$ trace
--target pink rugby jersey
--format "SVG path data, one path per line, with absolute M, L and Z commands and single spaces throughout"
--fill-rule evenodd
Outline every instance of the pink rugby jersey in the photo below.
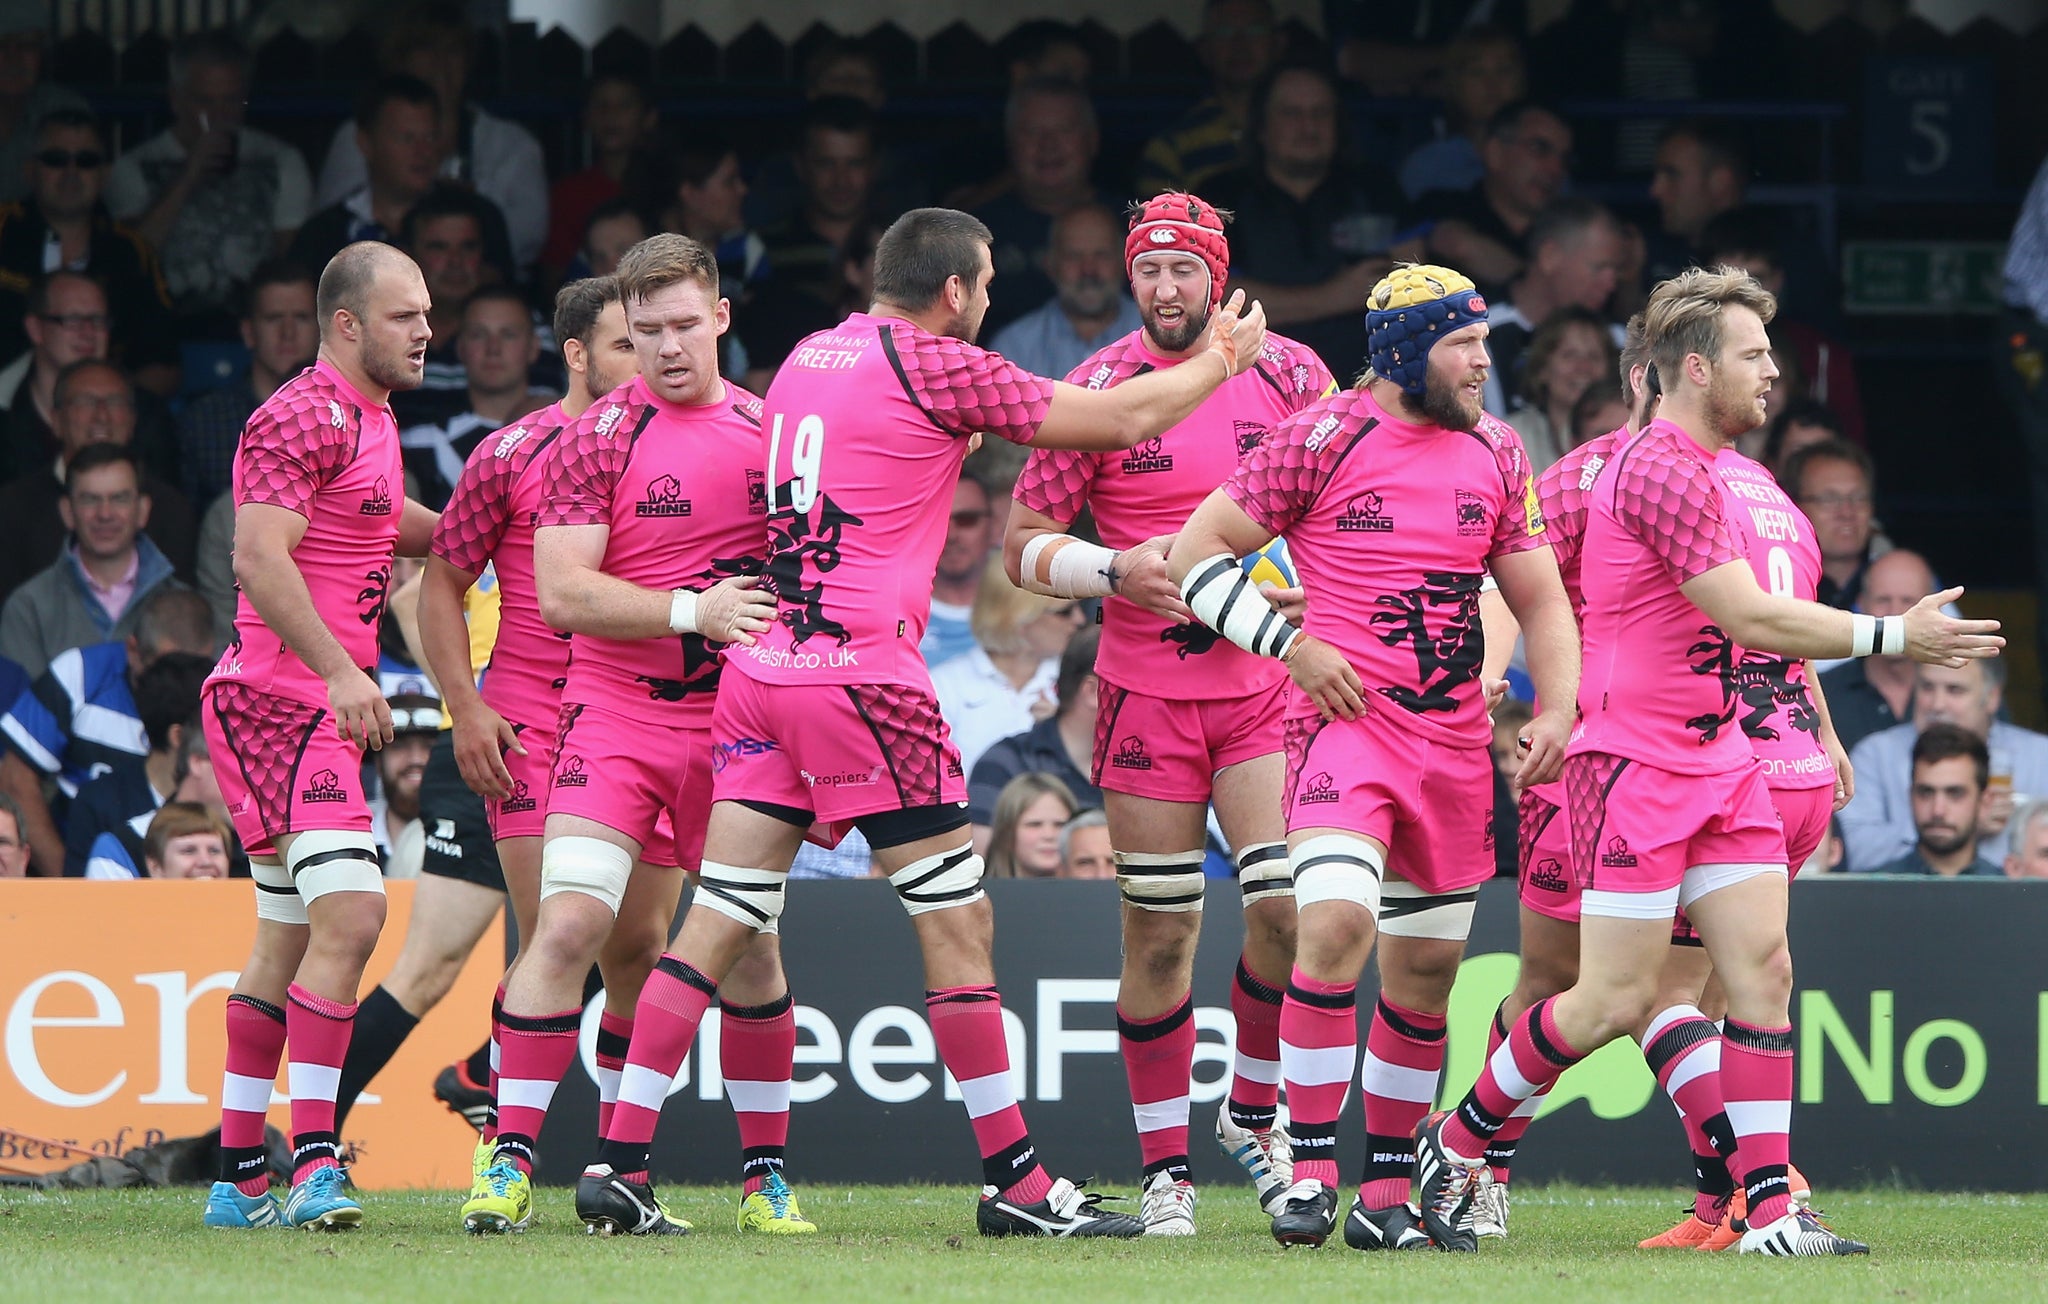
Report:
M 1679 586 L 1730 561 L 1744 560 L 1743 549 L 1730 529 L 1713 458 L 1679 428 L 1659 419 L 1618 450 L 1592 489 L 1581 551 L 1581 575 L 1586 605 L 1582 620 L 1581 724 L 1569 751 L 1607 753 L 1682 774 L 1732 771 L 1754 762 L 1747 739 L 1728 719 L 1722 667 L 1739 655 L 1722 631 L 1683 595 Z
M 1089 506 L 1103 545 L 1118 551 L 1179 529 L 1205 498 L 1235 470 L 1237 464 L 1277 423 L 1335 389 L 1330 374 L 1312 349 L 1270 334 L 1259 361 L 1226 383 L 1180 424 L 1128 451 L 1036 450 L 1029 456 L 1013 494 L 1017 502 L 1064 524 L 1072 521 Z M 1278 662 L 1244 652 L 1197 621 L 1177 625 L 1117 596 L 1105 598 L 1098 674 L 1116 686 L 1183 700 L 1210 700 L 1258 693 L 1286 676 Z M 1100 350 L 1066 377 L 1070 383 L 1103 390 L 1139 375 L 1180 364 L 1151 350 L 1141 329 Z
M 370 403 L 324 358 L 283 385 L 249 417 L 236 455 L 231 488 L 237 509 L 256 504 L 279 507 L 305 517 L 309 525 L 290 555 L 304 578 L 314 607 L 353 662 L 375 679 L 379 624 L 386 605 L 394 552 L 405 501 L 399 437 L 388 406 Z M 262 692 L 309 704 L 326 704 L 327 685 L 265 624 L 245 595 L 238 593 L 234 633 L 208 682 L 236 682 Z
M 484 702 L 509 721 L 535 728 L 552 727 L 558 714 L 570 649 L 570 636 L 550 629 L 540 615 L 535 582 L 533 535 L 543 499 L 545 452 L 561 435 L 565 419 L 557 402 L 480 441 L 470 454 L 430 543 L 433 554 L 473 577 L 494 565 L 500 599 L 499 631 L 479 689 Z
M 1304 631 L 1339 648 L 1355 667 L 1368 693 L 1368 705 L 1430 739 L 1483 746 L 1491 733 L 1478 681 L 1483 652 L 1478 599 L 1488 559 L 1547 544 L 1520 439 L 1506 424 L 1486 415 L 1471 433 L 1416 426 L 1390 414 L 1363 389 L 1341 392 L 1290 417 L 1244 459 L 1224 489 L 1259 526 L 1285 537 L 1301 581 L 1311 595 Z M 1315 714 L 1306 694 L 1293 694 L 1289 706 L 1294 715 Z
M 1623 427 L 1596 437 L 1568 452 L 1535 478 L 1536 498 L 1565 589 L 1576 617 L 1583 618 L 1584 598 L 1580 580 L 1580 551 L 1589 496 L 1602 468 L 1611 460 L 1616 449 L 1631 436 L 1627 428 Z
M 768 531 L 767 585 L 780 600 L 777 621 L 754 647 L 732 649 L 731 666 L 757 681 L 793 684 L 893 684 L 929 690 L 929 673 L 917 647 L 928 621 L 936 565 L 946 534 L 952 498 L 970 434 L 1029 444 L 1049 410 L 1055 383 L 957 338 L 932 335 L 902 319 L 855 313 L 839 326 L 804 338 L 785 360 L 768 392 L 764 414 Z
M 1738 725 L 1762 765 L 1767 783 L 1773 788 L 1798 789 L 1834 785 L 1835 770 L 1820 742 L 1820 718 L 1811 697 L 1804 661 L 1737 647 L 1734 661 L 1722 663 L 1723 712 Z M 1764 467 L 1730 447 L 1720 451 L 1713 463 L 1731 533 L 1743 548 L 1761 586 L 1773 594 L 1814 601 L 1823 563 L 1812 525 Z
M 541 456 L 543 490 L 536 527 L 602 525 L 610 529 L 602 572 L 648 589 L 706 588 L 728 576 L 760 573 L 764 508 L 759 399 L 727 381 L 717 403 L 682 406 L 654 397 L 637 375 L 564 430 Z M 562 700 L 676 728 L 708 728 L 725 647 L 697 634 L 626 640 L 574 634 Z

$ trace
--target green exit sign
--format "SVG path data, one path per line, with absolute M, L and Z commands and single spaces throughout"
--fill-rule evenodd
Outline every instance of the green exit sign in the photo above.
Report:
M 1844 246 L 1845 308 L 1848 312 L 1878 314 L 1994 314 L 1999 308 L 2005 244 L 1998 242 L 1930 241 L 1889 241 L 1885 242 L 1850 242 Z

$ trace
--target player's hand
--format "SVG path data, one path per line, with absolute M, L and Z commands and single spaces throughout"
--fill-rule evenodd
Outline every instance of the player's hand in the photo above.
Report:
M 1304 634 L 1286 663 L 1292 680 L 1315 703 L 1325 720 L 1355 720 L 1365 713 L 1362 682 L 1354 669 L 1340 651 L 1332 645 Z
M 1193 614 L 1182 601 L 1179 588 L 1168 575 L 1166 559 L 1175 537 L 1172 533 L 1151 538 L 1118 554 L 1112 564 L 1116 580 L 1114 587 L 1115 593 L 1150 613 L 1178 623 L 1186 623 L 1194 619 Z
M 1517 794 L 1530 787 L 1554 781 L 1560 774 L 1571 732 L 1576 722 L 1576 707 L 1571 709 L 1547 711 L 1537 716 L 1523 731 L 1519 739 L 1524 757 L 1511 786 Z
M 759 589 L 757 576 L 737 576 L 723 580 L 698 595 L 696 620 L 698 631 L 712 641 L 753 646 L 756 642 L 755 635 L 766 630 L 774 619 L 777 604 L 774 596 Z
M 480 797 L 501 800 L 511 794 L 511 777 L 502 755 L 508 751 L 524 756 L 527 752 L 513 726 L 495 711 L 480 703 L 457 718 L 452 727 L 454 749 L 459 771 L 466 785 Z
M 1483 693 L 1484 703 L 1490 722 L 1494 711 L 1507 696 L 1509 685 L 1506 679 L 1490 679 L 1482 677 L 1480 681 Z
M 1853 767 L 1847 752 L 1842 746 L 1838 737 L 1829 731 L 1823 741 L 1823 747 L 1834 766 L 1836 775 L 1832 810 L 1838 814 L 1855 796 L 1855 783 Z
M 1299 586 L 1285 587 L 1268 584 L 1260 587 L 1260 592 L 1275 612 L 1290 623 L 1299 626 L 1305 617 L 1308 601 L 1305 587 Z
M 378 684 L 360 668 L 350 667 L 347 671 L 328 681 L 328 697 L 338 737 L 366 750 L 377 751 L 392 740 L 394 732 L 390 708 Z
M 1247 307 L 1245 292 L 1240 289 L 1232 294 L 1212 320 L 1209 351 L 1221 357 L 1228 367 L 1230 376 L 1241 374 L 1255 363 L 1264 345 L 1266 332 L 1266 316 L 1262 305 L 1254 300 Z
M 1965 591 L 1959 585 L 1924 597 L 1905 614 L 1906 654 L 1918 662 L 1961 668 L 1967 660 L 1996 656 L 2006 641 L 1996 633 L 2000 628 L 1999 621 L 1958 619 L 1947 616 L 1941 608 L 1957 600 Z

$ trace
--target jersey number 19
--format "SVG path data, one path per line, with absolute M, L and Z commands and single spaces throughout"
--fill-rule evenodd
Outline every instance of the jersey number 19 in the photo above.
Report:
M 818 496 L 819 476 L 825 433 L 822 418 L 812 413 L 799 419 L 791 446 L 789 505 L 796 513 L 804 514 L 810 511 Z M 767 472 L 767 508 L 772 515 L 777 509 L 779 476 L 778 465 L 783 435 L 783 415 L 779 413 L 774 416 L 770 434 Z

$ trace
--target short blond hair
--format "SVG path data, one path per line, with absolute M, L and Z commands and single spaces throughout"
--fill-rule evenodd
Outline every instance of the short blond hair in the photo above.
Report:
M 1749 308 L 1768 326 L 1777 311 L 1777 299 L 1749 273 L 1723 265 L 1712 269 L 1692 268 L 1656 285 L 1643 312 L 1646 339 L 1665 393 L 1672 392 L 1673 376 L 1682 374 L 1685 358 L 1695 354 L 1717 362 L 1722 348 L 1724 312 L 1733 305 Z
M 209 833 L 219 838 L 224 850 L 232 849 L 233 842 L 226 825 L 199 802 L 168 802 L 157 811 L 148 825 L 143 844 L 145 863 L 162 864 L 169 843 L 178 838 Z
M 720 295 L 720 276 L 714 252 L 699 242 L 679 234 L 663 232 L 650 236 L 634 245 L 621 257 L 615 276 L 621 299 L 628 304 L 643 301 L 652 294 L 682 281 L 696 281 L 708 289 L 714 299 Z
M 991 556 L 984 573 L 968 618 L 970 631 L 976 643 L 986 652 L 997 655 L 1016 653 L 1027 649 L 1021 633 L 1025 626 L 1073 600 L 1042 595 L 1023 590 L 1008 579 L 1001 554 Z

